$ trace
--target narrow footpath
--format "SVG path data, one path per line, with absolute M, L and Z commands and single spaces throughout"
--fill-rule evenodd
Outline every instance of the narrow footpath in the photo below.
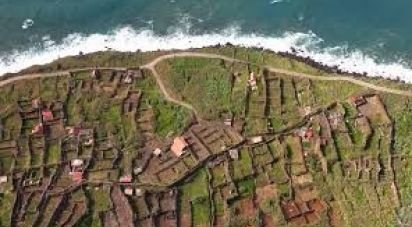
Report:
M 178 53 L 166 54 L 158 57 L 143 66 L 139 66 L 140 68 L 150 70 L 158 83 L 160 89 L 167 100 L 182 106 L 192 111 L 197 117 L 198 114 L 195 108 L 191 105 L 182 101 L 175 99 L 166 88 L 162 79 L 158 72 L 156 70 L 156 65 L 165 60 L 169 59 L 187 57 L 193 57 L 224 60 L 230 62 L 236 62 L 246 64 L 254 64 L 250 62 L 212 53 L 188 52 L 180 52 Z M 380 86 L 347 76 L 317 76 L 304 73 L 301 73 L 265 65 L 259 66 L 266 68 L 269 72 L 281 74 L 294 77 L 298 77 L 321 81 L 340 81 L 347 82 L 378 91 L 403 96 L 412 97 L 412 91 L 401 90 Z M 90 67 L 88 68 L 79 68 L 65 71 L 61 71 L 49 73 L 23 74 L 0 81 L 0 87 L 2 87 L 17 81 L 24 80 L 53 77 L 68 76 L 73 73 L 93 70 L 95 68 Z M 127 70 L 127 68 L 117 67 L 105 67 L 98 69 L 107 70 Z

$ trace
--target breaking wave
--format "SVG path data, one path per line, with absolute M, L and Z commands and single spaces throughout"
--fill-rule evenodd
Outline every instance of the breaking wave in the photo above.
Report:
M 360 51 L 349 51 L 347 46 L 320 48 L 324 41 L 312 33 L 285 33 L 279 36 L 273 37 L 257 34 L 243 34 L 238 27 L 232 27 L 219 32 L 198 35 L 190 34 L 185 28 L 181 29 L 176 29 L 168 35 L 157 35 L 151 29 L 136 30 L 130 27 L 123 27 L 106 34 L 93 34 L 89 35 L 79 34 L 73 34 L 69 35 L 60 42 L 56 42 L 51 40 L 47 37 L 43 39 L 44 44 L 24 51 L 16 51 L 0 56 L 0 75 L 10 72 L 17 72 L 32 65 L 48 63 L 59 58 L 72 55 L 77 55 L 80 51 L 84 53 L 88 53 L 110 49 L 118 51 L 134 51 L 138 50 L 145 51 L 197 48 L 214 45 L 230 43 L 236 45 L 247 47 L 255 47 L 267 49 L 278 52 L 284 52 L 289 51 L 293 48 L 299 50 L 296 54 L 305 57 L 309 57 L 316 61 L 329 66 L 337 66 L 341 69 L 350 72 L 362 73 L 366 72 L 371 76 L 381 76 L 392 79 L 398 78 L 407 82 L 412 82 L 412 70 L 403 61 L 384 63 L 378 63 L 377 58 L 366 55 Z

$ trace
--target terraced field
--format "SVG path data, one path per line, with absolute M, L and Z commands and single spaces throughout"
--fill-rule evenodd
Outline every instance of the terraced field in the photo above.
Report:
M 175 54 L 155 52 L 151 53 L 113 54 L 121 59 L 114 61 L 104 57 L 106 53 L 71 58 L 26 70 L 33 73 L 2 80 L 0 90 L 0 226 L 256 226 L 387 226 L 412 224 L 410 214 L 412 182 L 410 152 L 412 148 L 412 111 L 409 85 L 387 81 L 342 76 L 336 77 L 302 63 L 271 53 L 228 46 L 220 48 L 208 48 Z M 102 67 L 92 68 L 84 62 L 91 62 Z

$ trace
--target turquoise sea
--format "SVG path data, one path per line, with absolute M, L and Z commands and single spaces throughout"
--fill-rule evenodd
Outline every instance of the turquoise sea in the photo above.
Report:
M 0 74 L 17 71 L 30 65 L 49 62 L 59 57 L 76 54 L 82 51 L 86 53 L 110 48 L 122 51 L 149 50 L 196 47 L 229 42 L 240 45 L 262 47 L 276 51 L 288 51 L 292 46 L 301 50 L 300 55 L 309 56 L 325 64 L 336 65 L 348 71 L 367 72 L 371 75 L 380 75 L 392 78 L 399 77 L 404 80 L 412 82 L 412 5 L 411 0 L 218 0 L 28 0 L 0 0 Z

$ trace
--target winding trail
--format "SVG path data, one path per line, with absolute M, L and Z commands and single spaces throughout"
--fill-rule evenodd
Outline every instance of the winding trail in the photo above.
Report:
M 150 70 L 155 78 L 159 87 L 163 94 L 166 100 L 167 100 L 191 110 L 197 118 L 199 115 L 195 108 L 191 105 L 175 98 L 172 95 L 165 86 L 160 74 L 156 71 L 156 65 L 165 60 L 169 59 L 187 57 L 192 57 L 212 59 L 221 59 L 230 62 L 234 62 L 246 64 L 255 64 L 250 62 L 212 53 L 188 52 L 181 52 L 177 53 L 167 54 L 158 57 L 139 68 Z M 260 65 L 260 67 L 266 68 L 269 72 L 281 74 L 294 77 L 298 77 L 321 81 L 344 81 L 381 92 L 404 96 L 412 97 L 412 91 L 400 90 L 376 85 L 347 76 L 317 76 L 273 67 L 266 65 Z M 90 71 L 95 68 L 81 68 L 63 71 L 48 73 L 24 74 L 0 81 L 0 87 L 2 87 L 17 81 L 41 78 L 68 76 L 72 73 Z M 127 70 L 127 68 L 116 67 L 106 68 L 98 68 L 104 70 Z
M 305 78 L 313 80 L 328 81 L 342 81 L 347 82 L 361 86 L 367 88 L 386 93 L 389 93 L 403 96 L 412 97 L 412 91 L 410 91 L 395 89 L 390 88 L 376 85 L 360 80 L 347 76 L 341 76 L 337 75 L 333 76 L 316 76 L 308 74 L 296 72 L 291 71 L 277 68 L 269 67 L 271 66 L 266 66 L 267 70 L 271 72 L 282 74 L 290 76 L 299 77 Z
M 378 91 L 388 93 L 404 96 L 412 97 L 412 91 L 408 91 L 396 89 L 389 88 L 372 84 L 352 77 L 335 75 L 336 76 L 317 76 L 304 73 L 296 72 L 266 65 L 260 65 L 260 67 L 266 68 L 269 72 L 281 74 L 289 76 L 305 78 L 313 80 L 328 81 L 342 81 L 347 82 Z M 156 72 L 155 66 L 162 61 L 175 58 L 182 57 L 194 57 L 214 59 L 220 59 L 231 62 L 235 62 L 247 64 L 254 64 L 249 62 L 221 55 L 215 54 L 206 53 L 190 52 L 179 52 L 181 53 L 176 53 L 164 55 L 159 57 L 155 59 L 151 62 L 145 65 L 141 66 L 141 68 L 145 68 L 150 70 Z
M 156 80 L 159 87 L 167 100 L 176 104 L 183 106 L 192 111 L 197 118 L 200 119 L 199 115 L 195 108 L 191 105 L 187 103 L 177 99 L 173 98 L 173 97 L 165 86 L 162 79 L 160 74 L 156 71 L 156 65 L 161 62 L 168 59 L 178 58 L 185 57 L 193 57 L 213 59 L 221 59 L 230 62 L 235 62 L 247 64 L 252 64 L 249 62 L 245 61 L 220 55 L 208 53 L 188 52 L 181 52 L 179 53 L 167 54 L 159 57 L 155 59 L 147 64 L 140 67 L 143 69 L 147 69 L 151 71 Z M 313 80 L 330 81 L 343 81 L 348 82 L 364 87 L 372 89 L 377 91 L 399 95 L 403 96 L 412 97 L 412 92 L 384 87 L 376 85 L 363 81 L 351 77 L 343 76 L 317 76 L 303 73 L 295 72 L 288 70 L 273 67 L 269 66 L 260 66 L 266 68 L 269 72 L 281 74 L 289 76 L 305 78 Z
M 63 71 L 59 71 L 48 73 L 44 73 L 26 74 L 14 76 L 10 78 L 3 80 L 0 81 L 0 87 L 2 87 L 12 83 L 15 82 L 22 80 L 26 80 L 42 78 L 57 77 L 68 76 L 72 73 L 86 72 L 95 69 L 95 68 L 90 67 L 88 68 L 81 68 Z M 127 70 L 127 68 L 117 67 L 102 67 L 98 69 L 105 70 Z

